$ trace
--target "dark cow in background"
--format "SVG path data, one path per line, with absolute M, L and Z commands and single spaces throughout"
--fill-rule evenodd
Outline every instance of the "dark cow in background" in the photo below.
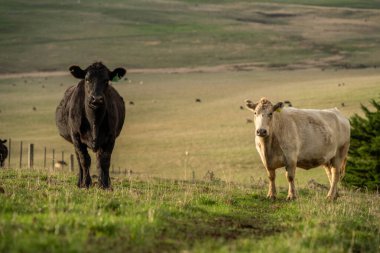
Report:
M 79 66 L 71 66 L 69 70 L 74 77 L 82 80 L 78 84 L 67 89 L 61 101 L 56 110 L 56 122 L 60 135 L 66 140 L 73 143 L 79 165 L 78 187 L 84 187 L 88 188 L 92 183 L 89 171 L 91 162 L 87 149 L 89 148 L 96 152 L 97 164 L 97 168 L 99 172 L 99 185 L 103 188 L 110 188 L 109 170 L 111 155 L 115 144 L 115 140 L 120 134 L 125 118 L 125 107 L 123 99 L 118 93 L 108 82 L 120 78 L 126 74 L 126 70 L 122 68 L 117 68 L 111 71 L 99 61 L 82 70 Z
M 8 156 L 8 150 L 6 146 L 5 147 L 5 142 L 6 144 L 7 140 L 1 140 L 0 138 L 0 167 L 3 167 L 5 161 Z

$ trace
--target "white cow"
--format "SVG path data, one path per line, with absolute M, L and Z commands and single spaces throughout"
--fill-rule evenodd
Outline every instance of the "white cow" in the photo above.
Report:
M 273 199 L 276 197 L 275 176 L 275 170 L 281 167 L 285 167 L 289 188 L 287 199 L 291 200 L 296 198 L 296 194 L 294 182 L 296 166 L 305 169 L 310 169 L 323 165 L 325 169 L 330 182 L 330 188 L 327 197 L 329 199 L 336 199 L 338 195 L 337 189 L 337 185 L 340 179 L 344 174 L 347 156 L 350 140 L 350 123 L 336 108 L 320 110 L 312 109 L 298 109 L 291 107 L 282 108 L 284 103 L 280 102 L 274 105 L 267 98 L 262 98 L 257 104 L 249 100 L 245 101 L 247 108 L 254 112 L 254 121 L 256 129 L 255 138 L 256 148 L 267 171 L 270 182 L 267 198 Z

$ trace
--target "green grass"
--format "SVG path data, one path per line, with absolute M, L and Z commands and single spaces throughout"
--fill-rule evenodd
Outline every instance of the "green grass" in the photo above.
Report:
M 41 170 L 0 170 L 0 186 L 4 191 L 0 196 L 0 252 L 7 252 L 177 252 L 185 250 L 191 252 L 285 252 L 291 251 L 302 252 L 378 252 L 380 244 L 380 212 L 377 195 L 344 191 L 341 198 L 335 204 L 324 200 L 326 192 L 304 188 L 299 189 L 300 198 L 292 203 L 284 201 L 285 193 L 280 193 L 280 200 L 272 201 L 264 199 L 265 191 L 261 186 L 254 184 L 249 186 L 221 181 L 217 182 L 208 182 L 198 181 L 194 183 L 183 181 L 148 178 L 124 177 L 113 178 L 113 191 L 105 191 L 94 188 L 87 190 L 76 189 L 74 176 L 66 173 Z

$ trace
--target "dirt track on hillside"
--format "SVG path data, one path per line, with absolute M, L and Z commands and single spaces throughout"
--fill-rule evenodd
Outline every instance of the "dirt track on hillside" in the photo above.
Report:
M 313 68 L 322 68 L 331 67 L 331 63 L 336 63 L 342 60 L 345 57 L 339 56 L 331 56 L 320 59 L 316 61 L 311 60 L 300 63 L 286 65 L 288 64 L 269 65 L 266 63 L 257 62 L 253 63 L 248 63 L 228 64 L 213 66 L 188 67 L 170 68 L 141 68 L 139 69 L 127 68 L 127 73 L 132 74 L 136 73 L 141 74 L 141 73 L 152 74 L 171 74 L 194 73 L 217 73 L 224 72 L 241 71 L 264 70 L 291 70 Z M 62 76 L 69 75 L 69 71 L 37 71 L 33 72 L 13 73 L 0 73 L 0 79 L 20 78 L 33 77 L 47 77 Z
M 141 74 L 141 73 L 152 74 L 171 74 L 194 73 L 217 73 L 224 72 L 241 71 L 264 70 L 275 69 L 292 70 L 299 69 L 312 68 L 319 67 L 313 62 L 309 62 L 304 64 L 284 65 L 274 66 L 269 66 L 263 63 L 248 63 L 212 66 L 191 67 L 173 68 L 167 68 L 127 69 L 127 73 L 132 74 L 136 73 Z M 69 75 L 69 71 L 38 71 L 34 72 L 12 73 L 0 73 L 0 79 L 18 78 L 35 77 L 47 77 L 62 76 Z
M 127 69 L 127 73 L 136 73 L 159 74 L 165 74 L 188 73 L 203 73 L 201 72 L 209 73 L 231 71 L 250 71 L 256 69 L 262 69 L 266 67 L 261 64 L 244 63 L 244 64 L 223 65 L 213 66 L 192 67 L 174 68 L 165 68 L 143 69 Z M 29 77 L 47 77 L 62 76 L 69 75 L 69 71 L 38 71 L 34 72 L 14 73 L 0 73 L 0 79 L 18 78 Z

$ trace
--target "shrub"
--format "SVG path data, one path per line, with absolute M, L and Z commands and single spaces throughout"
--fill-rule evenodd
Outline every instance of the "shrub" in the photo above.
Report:
M 358 188 L 366 188 L 369 190 L 380 190 L 380 103 L 372 99 L 370 102 L 376 111 L 371 111 L 362 104 L 361 108 L 364 113 L 364 118 L 356 114 L 350 118 L 351 126 L 351 141 L 347 166 L 346 174 L 343 180 L 343 183 L 348 186 L 352 186 Z

